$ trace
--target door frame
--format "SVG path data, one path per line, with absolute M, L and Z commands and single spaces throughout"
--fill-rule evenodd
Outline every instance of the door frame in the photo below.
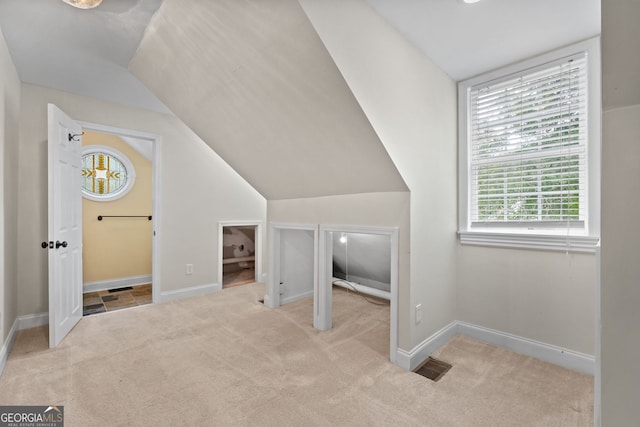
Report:
M 160 302 L 161 282 L 159 252 L 161 237 L 160 227 L 162 214 L 160 201 L 161 197 L 161 153 L 162 137 L 156 134 L 121 128 L 108 125 L 82 121 L 77 121 L 83 130 L 113 135 L 120 137 L 129 137 L 149 141 L 152 145 L 152 239 L 152 303 Z
M 217 288 L 221 290 L 223 289 L 223 227 L 256 227 L 255 236 L 255 281 L 259 282 L 263 280 L 262 266 L 263 248 L 263 222 L 258 220 L 238 220 L 236 221 L 231 220 L 227 221 L 218 221 L 218 277 Z
M 398 342 L 398 335 L 399 314 L 398 299 L 399 277 L 399 231 L 397 227 L 364 226 L 344 225 L 319 225 L 319 276 L 314 301 L 316 315 L 314 317 L 314 327 L 324 331 L 331 329 L 332 325 L 332 273 L 333 265 L 332 261 L 333 249 L 332 233 L 337 232 L 384 235 L 390 237 L 390 335 L 389 360 L 396 365 Z
M 312 224 L 286 223 L 272 222 L 269 225 L 269 275 L 267 287 L 267 291 L 264 298 L 264 305 L 270 308 L 277 308 L 281 306 L 280 289 L 279 285 L 280 281 L 281 259 L 281 232 L 284 230 L 305 231 L 309 231 L 313 233 L 314 247 L 313 260 L 314 264 L 313 279 L 314 296 L 317 288 L 318 278 L 318 224 Z M 317 319 L 317 304 L 315 296 L 314 298 L 314 313 L 313 318 Z

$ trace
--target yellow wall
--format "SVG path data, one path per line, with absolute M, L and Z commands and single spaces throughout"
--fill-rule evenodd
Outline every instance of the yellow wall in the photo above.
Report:
M 106 218 L 99 222 L 96 218 L 100 215 L 152 215 L 152 167 L 150 162 L 134 150 L 117 136 L 91 132 L 86 132 L 83 138 L 83 145 L 102 145 L 114 148 L 128 157 L 135 169 L 136 177 L 133 188 L 123 197 L 113 201 L 99 202 L 83 199 L 83 279 L 85 283 L 143 275 L 150 275 L 152 270 L 152 222 L 144 218 Z

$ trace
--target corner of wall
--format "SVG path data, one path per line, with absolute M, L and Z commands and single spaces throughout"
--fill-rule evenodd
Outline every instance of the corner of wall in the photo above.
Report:
M 15 250 L 18 242 L 17 226 L 18 218 L 18 187 L 17 183 L 20 112 L 21 102 L 21 82 L 2 33 L 0 29 L 0 195 L 0 334 L 2 338 L 2 343 L 9 348 L 13 329 L 17 316 L 18 292 L 18 273 L 17 268 L 18 258 Z

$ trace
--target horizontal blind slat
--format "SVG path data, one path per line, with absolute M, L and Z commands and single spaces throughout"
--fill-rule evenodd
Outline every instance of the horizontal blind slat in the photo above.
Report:
M 524 88 L 517 88 L 489 94 L 483 95 L 476 93 L 471 97 L 473 104 L 473 108 L 480 112 L 487 111 L 498 110 L 514 104 L 525 104 L 535 102 L 543 104 L 556 101 L 565 96 L 582 92 L 586 87 L 588 83 L 586 77 L 577 76 L 572 80 L 567 80 L 562 82 L 558 82 L 554 85 L 535 86 L 531 86 Z

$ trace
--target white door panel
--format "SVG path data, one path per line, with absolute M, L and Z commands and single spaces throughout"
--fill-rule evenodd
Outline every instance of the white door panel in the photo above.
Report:
M 82 317 L 82 231 L 81 178 L 81 165 L 82 145 L 81 140 L 82 128 L 54 105 L 48 104 L 48 169 L 49 242 L 53 242 L 53 247 L 49 249 L 49 319 L 50 347 L 56 347 Z

